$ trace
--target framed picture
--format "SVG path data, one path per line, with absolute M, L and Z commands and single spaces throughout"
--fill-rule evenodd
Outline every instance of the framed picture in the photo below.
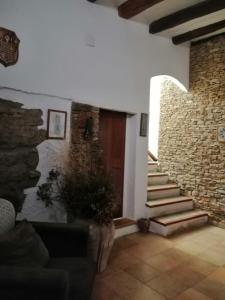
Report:
M 147 136 L 148 126 L 148 114 L 144 113 L 141 113 L 140 126 L 140 136 L 145 137 Z
M 48 111 L 47 130 L 47 138 L 50 139 L 65 139 L 66 135 L 67 114 L 67 112 L 63 111 L 53 110 L 49 109 Z
M 218 126 L 218 141 L 221 142 L 225 142 L 225 126 Z

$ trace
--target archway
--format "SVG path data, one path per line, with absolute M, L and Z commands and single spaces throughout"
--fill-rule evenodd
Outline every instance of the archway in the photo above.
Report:
M 149 116 L 149 129 L 148 150 L 156 157 L 158 157 L 158 142 L 159 138 L 160 120 L 160 99 L 162 86 L 165 81 L 168 80 L 172 82 L 181 90 L 187 92 L 187 90 L 183 84 L 178 80 L 175 78 L 171 76 L 165 75 L 159 75 L 152 77 L 150 80 L 150 95 Z

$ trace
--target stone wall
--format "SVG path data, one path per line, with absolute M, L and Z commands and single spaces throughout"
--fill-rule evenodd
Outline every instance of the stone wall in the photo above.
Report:
M 15 102 L 0 99 L 0 197 L 10 200 L 14 205 L 17 211 L 21 210 L 25 198 L 24 189 L 35 186 L 39 180 L 40 174 L 36 169 L 39 159 L 38 153 L 36 146 L 42 142 L 46 138 L 46 134 L 45 130 L 39 130 L 37 126 L 42 125 L 42 111 L 35 109 L 23 109 L 22 104 Z
M 94 107 L 89 105 L 76 103 L 72 103 L 71 120 L 71 163 L 76 170 L 80 171 L 89 172 L 93 172 L 99 167 L 101 167 L 101 152 L 99 142 L 99 108 Z
M 160 133 L 159 144 L 159 160 L 162 166 L 163 170 L 168 171 L 172 179 L 179 183 L 183 190 L 184 194 L 193 196 L 197 206 L 209 211 L 212 217 L 213 222 L 221 226 L 225 226 L 225 143 L 218 142 L 217 133 L 218 124 L 225 127 L 225 34 L 191 46 L 190 71 L 190 89 L 188 93 L 183 92 L 174 84 L 170 81 L 165 81 L 162 86 L 161 97 Z

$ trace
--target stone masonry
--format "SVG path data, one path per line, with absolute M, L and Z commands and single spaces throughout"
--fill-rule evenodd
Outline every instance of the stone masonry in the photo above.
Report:
M 14 205 L 17 211 L 21 210 L 25 198 L 24 189 L 32 187 L 36 185 L 41 174 L 36 170 L 39 160 L 38 152 L 36 146 L 46 139 L 46 134 L 45 130 L 39 130 L 37 126 L 42 125 L 42 111 L 35 109 L 23 109 L 22 104 L 10 101 L 0 99 L 0 197 L 11 201 Z
M 211 220 L 216 224 L 223 227 L 225 226 L 225 143 L 218 141 L 217 133 L 218 125 L 225 126 L 225 35 L 221 35 L 208 40 L 200 42 L 191 46 L 190 69 L 190 89 L 188 93 L 183 92 L 175 84 L 167 80 L 162 84 L 161 99 L 160 134 L 159 143 L 159 160 L 163 170 L 168 172 L 172 179 L 180 185 L 185 195 L 192 195 L 197 206 L 210 212 Z

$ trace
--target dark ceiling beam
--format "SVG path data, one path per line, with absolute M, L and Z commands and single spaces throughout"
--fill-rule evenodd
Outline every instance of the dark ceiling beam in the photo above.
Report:
M 173 43 L 176 45 L 192 40 L 192 39 L 200 37 L 214 32 L 223 28 L 225 28 L 225 20 L 224 20 L 217 22 L 200 28 L 187 32 L 177 36 L 174 36 L 172 39 Z
M 118 7 L 118 12 L 120 17 L 127 19 L 129 19 L 133 17 L 147 9 L 165 0 L 128 0 L 122 4 Z
M 154 34 L 175 27 L 179 25 L 197 18 L 202 17 L 220 10 L 225 9 L 225 0 L 207 0 L 186 8 L 169 15 L 157 20 L 150 24 L 149 32 Z

